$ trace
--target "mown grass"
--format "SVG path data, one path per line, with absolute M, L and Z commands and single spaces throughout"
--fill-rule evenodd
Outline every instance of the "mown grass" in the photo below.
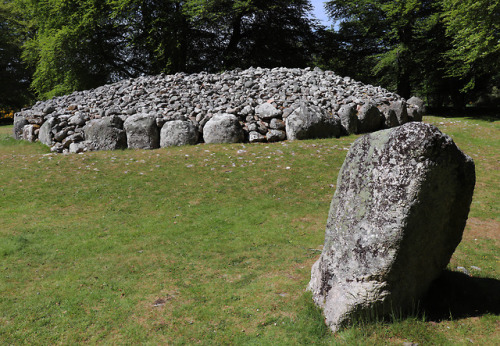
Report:
M 14 141 L 10 136 L 12 126 L 0 127 L 0 301 L 0 340 L 2 344 L 105 343 L 330 344 L 378 344 L 410 342 L 424 344 L 493 343 L 500 342 L 498 315 L 474 305 L 457 317 L 424 316 L 396 317 L 392 323 L 359 324 L 334 335 L 329 332 L 305 288 L 309 280 L 311 266 L 319 255 L 324 236 L 324 227 L 338 172 L 349 146 L 357 137 L 256 145 L 205 145 L 144 151 L 93 152 L 80 155 L 53 155 L 43 145 Z M 435 123 L 454 138 L 458 145 L 476 161 L 477 184 L 469 222 L 463 240 L 451 262 L 450 270 L 463 265 L 479 280 L 494 280 L 478 282 L 480 303 L 482 293 L 491 291 L 500 278 L 498 269 L 499 193 L 499 122 L 429 117 L 425 120 Z M 456 300 L 443 307 L 453 313 Z M 465 276 L 458 278 L 458 284 L 468 282 Z M 458 299 L 468 299 L 468 295 L 456 295 Z

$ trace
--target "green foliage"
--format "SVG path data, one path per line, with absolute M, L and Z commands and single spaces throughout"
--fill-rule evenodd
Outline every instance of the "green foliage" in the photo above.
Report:
M 469 90 L 474 88 L 486 74 L 499 76 L 500 62 L 500 0 L 443 0 L 443 18 L 446 28 L 447 35 L 452 39 L 453 47 L 446 54 L 450 61 L 448 72 L 451 76 L 460 77 L 467 80 L 467 84 L 464 89 Z
M 266 67 L 283 66 L 306 66 L 310 59 L 313 45 L 312 22 L 308 17 L 311 6 L 307 0 L 246 1 L 114 0 L 49 0 L 41 2 L 33 0 L 14 0 L 16 10 L 28 23 L 25 28 L 29 38 L 24 41 L 23 57 L 34 70 L 32 86 L 40 98 L 47 98 L 77 90 L 88 89 L 126 77 L 133 77 L 141 74 L 210 71 L 255 65 Z
M 327 8 L 331 17 L 339 22 L 337 39 L 333 41 L 344 60 L 320 57 L 320 64 L 335 70 L 345 71 L 347 75 L 358 76 L 361 81 L 381 84 L 405 97 L 415 94 L 425 97 L 430 105 L 440 106 L 449 103 L 462 108 L 467 102 L 476 100 L 479 94 L 487 94 L 499 80 L 499 40 L 498 35 L 499 1 L 464 1 L 452 0 L 433 1 L 427 0 L 361 1 L 335 0 L 327 2 Z
M 14 15 L 13 8 L 11 1 L 2 1 L 0 4 L 0 98 L 0 110 L 18 109 L 28 104 L 33 97 L 29 91 L 30 73 L 21 60 L 22 48 L 21 48 L 24 38 L 22 30 L 22 20 Z

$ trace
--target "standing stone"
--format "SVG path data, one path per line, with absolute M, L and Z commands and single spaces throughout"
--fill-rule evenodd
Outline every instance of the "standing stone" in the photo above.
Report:
M 244 132 L 236 116 L 229 114 L 217 114 L 212 117 L 205 125 L 203 132 L 203 138 L 206 143 L 236 143 L 244 141 Z
M 52 146 L 53 136 L 52 129 L 54 125 L 55 121 L 54 118 L 50 117 L 52 118 L 47 119 L 40 128 L 39 135 L 39 141 L 43 144 L 48 146 Z
M 317 106 L 302 104 L 295 111 L 286 118 L 286 135 L 289 140 L 320 138 L 339 137 L 341 130 L 340 119 Z
M 382 129 L 385 118 L 384 117 L 376 106 L 369 103 L 365 103 L 360 109 L 358 113 L 359 125 L 358 127 L 359 133 L 366 133 L 376 131 Z
M 408 120 L 407 105 L 405 101 L 395 101 L 390 104 L 390 109 L 394 111 L 398 122 L 398 125 L 402 125 L 408 122 Z
M 357 112 L 355 107 L 351 105 L 342 105 L 338 111 L 338 114 L 341 122 L 342 128 L 344 133 L 349 134 L 353 134 L 358 133 L 358 123 L 359 121 L 357 116 Z
M 189 120 L 184 121 L 182 120 L 173 120 L 165 123 L 161 129 L 160 140 L 160 147 L 164 148 L 172 146 L 193 145 L 198 142 L 198 137 L 199 133 L 195 125 Z
M 15 139 L 19 140 L 23 139 L 23 130 L 24 126 L 28 124 L 28 122 L 25 115 L 24 115 L 20 113 L 16 113 L 14 116 L 14 123 L 13 134 Z
M 83 129 L 86 141 L 89 142 L 89 147 L 95 150 L 108 150 L 123 149 L 127 148 L 127 139 L 125 131 L 123 129 L 123 121 L 117 116 L 112 116 L 108 117 L 105 117 L 101 119 L 96 119 L 87 123 Z
M 384 118 L 384 128 L 390 128 L 394 127 L 399 126 L 399 123 L 395 110 L 390 107 L 391 106 L 383 106 L 381 109 L 381 113 L 383 114 Z
M 311 279 L 308 288 L 312 292 L 315 303 L 322 308 L 327 323 L 334 332 L 354 320 L 375 315 L 380 318 L 394 312 L 403 311 L 414 306 L 446 266 L 461 239 L 467 218 L 475 183 L 475 172 L 473 160 L 462 152 L 449 137 L 432 125 L 412 122 L 389 130 L 381 131 L 359 138 L 351 147 L 339 174 L 336 191 L 331 204 L 326 230 L 324 247 L 320 258 L 312 267 Z
M 124 123 L 124 127 L 127 138 L 127 144 L 129 148 L 138 149 L 155 149 L 160 147 L 160 132 L 157 126 L 155 116 L 147 114 L 136 114 L 127 118 Z
M 420 121 L 422 120 L 422 116 L 424 115 L 426 111 L 425 102 L 421 99 L 417 97 L 414 96 L 407 100 L 408 105 L 410 105 L 413 110 L 410 115 L 412 121 Z

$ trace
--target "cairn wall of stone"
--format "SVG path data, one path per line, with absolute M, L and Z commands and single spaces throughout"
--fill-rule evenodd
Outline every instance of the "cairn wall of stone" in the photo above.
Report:
M 217 74 L 206 73 L 147 76 L 121 81 L 96 88 L 38 102 L 33 106 L 16 113 L 14 119 L 14 138 L 32 141 L 39 141 L 51 147 L 52 152 L 80 152 L 90 150 L 107 150 L 125 148 L 140 148 L 151 149 L 173 145 L 234 142 L 270 142 L 286 140 L 329 137 L 374 131 L 401 125 L 410 121 L 420 121 L 424 110 L 421 101 L 413 98 L 407 101 L 396 94 L 379 87 L 363 84 L 348 77 L 341 77 L 331 72 L 318 69 L 278 68 L 270 69 L 251 68 L 244 70 L 235 70 Z

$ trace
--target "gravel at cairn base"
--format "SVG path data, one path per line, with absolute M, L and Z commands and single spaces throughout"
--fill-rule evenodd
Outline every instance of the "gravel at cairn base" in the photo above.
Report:
M 199 132 L 198 141 L 202 141 L 204 125 L 215 115 L 230 114 L 237 118 L 244 132 L 243 140 L 252 142 L 273 141 L 287 139 L 282 128 L 272 128 L 277 124 L 284 124 L 287 117 L 300 107 L 311 107 L 336 117 L 341 106 L 348 106 L 359 112 L 367 103 L 378 109 L 382 117 L 390 115 L 386 110 L 395 104 L 406 105 L 405 100 L 398 95 L 382 88 L 364 84 L 347 77 L 341 77 L 332 72 L 319 69 L 279 68 L 268 69 L 260 68 L 251 68 L 244 70 L 238 69 L 217 74 L 203 73 L 147 76 L 124 80 L 89 90 L 81 91 L 40 102 L 15 114 L 14 138 L 37 141 L 41 130 L 41 141 L 51 147 L 53 152 L 67 152 L 71 146 L 81 151 L 98 149 L 99 145 L 89 142 L 84 129 L 90 121 L 107 117 L 119 117 L 124 123 L 130 116 L 153 117 L 159 130 L 167 122 L 176 120 L 191 121 Z M 351 122 L 348 129 L 340 129 L 344 135 L 353 132 L 357 125 Z M 418 114 L 418 107 L 408 104 L 408 114 Z M 396 126 L 404 122 L 381 122 L 383 128 L 386 123 Z M 44 123 L 50 120 L 49 124 L 40 130 Z M 363 124 L 358 124 L 358 129 L 364 129 Z M 410 116 L 403 121 L 413 121 Z

